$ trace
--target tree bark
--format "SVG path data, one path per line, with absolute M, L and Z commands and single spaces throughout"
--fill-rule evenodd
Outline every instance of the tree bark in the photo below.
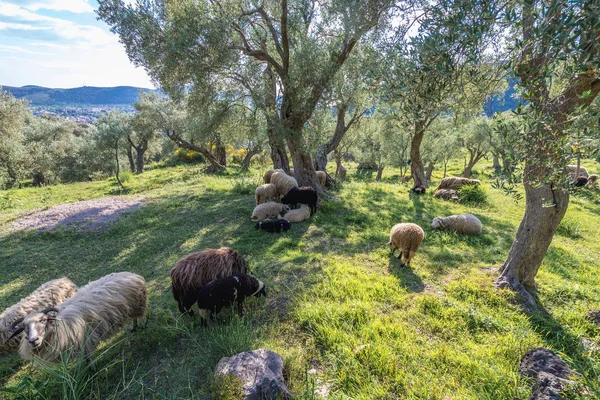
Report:
M 257 154 L 262 150 L 261 146 L 257 144 L 248 150 L 241 164 L 241 170 L 244 171 L 248 171 L 252 157 Z
M 118 143 L 119 139 L 116 139 L 115 144 L 115 154 L 116 166 L 115 175 L 116 179 L 120 186 L 123 191 L 125 191 L 125 188 L 121 181 L 119 177 L 120 170 L 120 166 L 118 154 Z
M 469 152 L 469 160 L 466 164 L 463 171 L 462 176 L 466 178 L 470 178 L 471 177 L 472 169 L 478 161 L 479 161 L 484 157 L 485 153 L 482 151 L 470 149 Z
M 136 154 L 136 174 L 140 174 L 144 172 L 145 164 L 144 158 L 145 152 L 145 150 L 139 149 L 137 149 Z
M 569 193 L 559 188 L 553 189 L 549 184 L 538 186 L 528 179 L 524 184 L 526 196 L 526 205 L 525 214 L 522 220 L 507 259 L 501 269 L 501 273 L 496 282 L 496 286 L 502 288 L 507 287 L 522 292 L 529 302 L 532 301 L 522 289 L 529 290 L 535 288 L 535 277 L 559 224 L 566 213 L 569 201 Z
M 222 142 L 221 137 L 219 136 L 216 141 L 215 148 L 215 157 L 219 163 L 223 166 L 226 166 L 226 151 L 225 147 Z
M 270 65 L 264 70 L 265 84 L 265 90 L 266 94 L 265 98 L 265 102 L 268 142 L 271 150 L 270 152 L 270 156 L 272 160 L 274 169 L 283 169 L 288 175 L 290 171 L 289 160 L 283 138 L 278 132 L 276 124 L 279 120 L 276 109 L 277 105 L 277 89 L 276 80 Z
M 303 145 L 301 131 L 299 130 L 289 134 L 287 137 L 288 146 L 294 163 L 294 176 L 300 186 L 311 186 L 316 190 L 320 197 L 327 196 L 316 175 L 310 155 L 306 151 Z
M 498 153 L 494 153 L 493 156 L 493 167 L 496 172 L 500 171 L 502 167 L 501 166 L 499 161 L 499 157 Z
M 344 167 L 340 164 L 338 167 L 336 175 L 336 178 L 343 182 L 344 181 L 346 180 L 347 171 L 345 167 Z
M 133 145 L 129 143 L 128 142 L 127 151 L 127 155 L 129 163 L 130 170 L 133 174 L 134 173 L 136 172 L 136 168 L 133 155 L 133 150 L 132 152 Z
M 383 169 L 384 171 L 385 166 L 378 166 L 376 178 L 376 181 L 380 181 L 382 177 Z
M 435 164 L 432 160 L 428 165 L 425 174 L 427 182 L 429 182 L 431 179 L 432 172 L 434 168 Z
M 412 190 L 413 192 L 421 194 L 425 192 L 426 188 L 428 188 L 427 180 L 425 175 L 424 168 L 420 153 L 420 146 L 425 132 L 420 123 L 416 123 L 415 133 L 412 138 L 410 151 L 411 163 L 411 174 L 414 183 Z

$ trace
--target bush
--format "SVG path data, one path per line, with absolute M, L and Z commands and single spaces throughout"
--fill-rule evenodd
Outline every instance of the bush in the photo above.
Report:
M 232 190 L 235 194 L 236 193 L 244 195 L 254 194 L 256 189 L 256 183 L 252 179 L 245 177 L 240 177 L 234 179 Z
M 128 170 L 123 170 L 125 171 L 120 172 L 119 177 L 122 183 L 126 183 L 126 182 L 130 181 L 130 180 L 132 176 L 132 172 Z
M 187 163 L 201 163 L 205 161 L 205 160 L 201 153 L 192 150 L 181 148 L 179 148 L 175 150 L 175 154 L 179 160 L 180 160 Z
M 457 191 L 459 198 L 459 202 L 465 204 L 482 204 L 487 203 L 487 193 L 481 185 L 464 185 Z

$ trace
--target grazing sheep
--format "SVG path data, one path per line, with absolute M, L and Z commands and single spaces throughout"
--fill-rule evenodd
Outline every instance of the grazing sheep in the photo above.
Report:
M 413 223 L 400 223 L 393 226 L 390 233 L 390 238 L 387 244 L 390 246 L 392 256 L 396 250 L 400 250 L 401 252 L 398 256 L 399 259 L 402 255 L 401 261 L 402 265 L 409 265 L 411 260 L 414 256 L 419 248 L 424 238 L 424 231 L 420 226 Z
M 290 207 L 283 204 L 271 201 L 257 205 L 253 211 L 251 218 L 254 221 L 261 221 L 272 218 L 277 218 L 282 215 L 290 209 Z
M 574 186 L 577 187 L 581 187 L 587 185 L 588 181 L 588 178 L 584 176 L 579 176 L 574 183 Z
M 434 193 L 433 197 L 437 198 L 441 198 L 447 200 L 458 201 L 459 197 L 457 191 L 453 189 L 439 189 Z
M 255 191 L 256 205 L 258 205 L 267 201 L 274 199 L 278 197 L 277 188 L 274 184 L 264 184 L 257 187 Z
M 565 169 L 567 174 L 568 174 L 571 179 L 574 179 L 576 174 L 577 174 L 577 165 L 567 165 Z M 586 168 L 580 165 L 579 170 L 579 176 L 589 177 L 589 174 Z
M 446 217 L 437 217 L 432 220 L 432 228 L 446 230 L 469 235 L 476 235 L 482 233 L 482 223 L 477 217 L 471 214 L 460 214 L 458 215 L 453 215 Z
M 590 174 L 588 178 L 588 182 L 586 186 L 596 187 L 597 189 L 598 185 L 598 175 L 596 174 Z
M 301 222 L 310 217 L 310 210 L 308 206 L 304 204 L 302 204 L 300 208 L 288 211 L 283 217 L 286 221 L 287 220 L 292 223 L 296 223 Z
M 266 296 L 266 289 L 264 283 L 254 277 L 244 274 L 237 274 L 235 275 L 226 277 L 215 280 L 209 283 L 198 290 L 197 297 L 197 305 L 199 309 L 199 313 L 202 318 L 204 323 L 208 322 L 209 317 L 213 317 L 222 310 L 223 307 L 230 306 L 237 302 L 238 313 L 241 315 L 242 311 L 242 303 L 246 297 L 255 296 Z
M 219 249 L 207 249 L 203 251 L 191 253 L 180 259 L 170 273 L 171 279 L 171 286 L 174 299 L 178 302 L 178 308 L 181 313 L 189 312 L 196 299 L 197 291 L 206 284 L 213 280 L 239 273 L 248 273 L 248 264 L 239 252 L 229 247 L 223 247 Z
M 266 171 L 263 177 L 263 179 L 265 184 L 271 183 L 271 178 L 274 173 L 277 172 L 285 173 L 286 172 L 282 169 L 273 169 Z
M 298 186 L 296 179 L 290 176 L 289 176 L 282 172 L 275 172 L 271 177 L 271 183 L 276 185 L 279 194 L 284 195 L 291 189 Z
M 13 333 L 13 337 L 23 331 L 27 332 L 21 339 L 19 350 L 21 357 L 26 360 L 32 360 L 34 356 L 49 362 L 60 360 L 62 355 L 66 353 L 72 356 L 81 350 L 88 359 L 100 341 L 115 334 L 129 319 L 133 319 L 133 329 L 137 328 L 137 319 L 144 318 L 146 313 L 147 299 L 146 283 L 143 277 L 129 272 L 121 272 L 111 274 L 89 283 L 60 305 L 31 313 L 18 323 L 22 325 Z
M 290 222 L 285 219 L 278 219 L 278 220 L 259 222 L 256 225 L 256 229 L 260 229 L 272 233 L 278 233 L 289 230 L 291 226 Z
M 26 297 L 22 299 L 16 304 L 4 310 L 0 316 L 0 354 L 17 350 L 22 334 L 15 335 L 9 340 L 11 333 L 11 327 L 16 322 L 32 312 L 49 307 L 56 306 L 62 303 L 76 292 L 76 286 L 72 281 L 64 277 L 43 284 Z
M 456 190 L 460 189 L 464 185 L 477 185 L 481 183 L 480 180 L 461 177 L 447 177 L 442 180 L 439 185 L 436 189 L 436 191 L 440 189 L 451 189 Z
M 295 207 L 298 203 L 305 204 L 309 206 L 311 211 L 310 215 L 314 214 L 316 211 L 318 199 L 318 195 L 316 191 L 311 187 L 307 186 L 299 187 L 295 187 L 289 190 L 281 200 L 282 204 L 289 204 Z
M 322 187 L 325 187 L 327 177 L 326 172 L 322 171 L 316 171 L 316 174 L 319 181 Z

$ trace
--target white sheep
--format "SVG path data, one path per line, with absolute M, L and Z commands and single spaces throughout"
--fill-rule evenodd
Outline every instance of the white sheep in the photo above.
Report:
M 446 177 L 441 181 L 439 185 L 436 189 L 436 191 L 442 189 L 451 189 L 456 190 L 460 189 L 464 185 L 478 185 L 482 182 L 477 179 L 472 179 L 461 177 Z
M 272 218 L 276 218 L 290 210 L 289 206 L 271 201 L 257 205 L 253 211 L 251 219 L 254 221 L 262 221 L 266 219 Z
M 265 184 L 261 185 L 256 188 L 255 193 L 256 205 L 263 203 L 270 200 L 275 199 L 279 196 L 277 191 L 277 187 L 273 184 Z
M 397 256 L 400 258 L 403 265 L 409 265 L 411 260 L 418 250 L 424 238 L 424 231 L 419 225 L 412 223 L 400 223 L 393 226 L 390 233 L 390 238 L 387 244 L 389 245 L 393 256 L 396 250 L 400 250 L 402 252 Z
M 25 331 L 20 343 L 19 352 L 23 359 L 30 360 L 37 357 L 49 362 L 60 360 L 63 354 L 72 356 L 81 350 L 89 360 L 93 351 L 101 339 L 112 337 L 129 319 L 133 319 L 133 331 L 137 326 L 137 319 L 145 318 L 147 299 L 146 282 L 142 276 L 128 272 L 110 274 L 90 283 L 60 305 L 27 315 L 20 323 L 20 328 L 16 330 L 13 336 Z
M 266 171 L 263 177 L 264 183 L 266 184 L 271 183 L 271 179 L 272 175 L 276 172 L 280 172 L 284 173 L 286 172 L 282 169 L 272 169 L 267 171 Z
M 588 181 L 586 185 L 587 186 L 598 188 L 598 174 L 590 174 L 588 177 Z
M 322 187 L 325 187 L 326 183 L 327 174 L 323 171 L 316 171 L 316 174 L 319 181 Z
M 302 204 L 300 208 L 292 210 L 286 212 L 283 218 L 287 220 L 291 223 L 297 223 L 309 218 L 311 213 L 310 214 L 310 209 L 307 205 L 303 204 Z
M 482 223 L 477 217 L 471 214 L 460 214 L 458 215 L 453 215 L 446 217 L 437 217 L 432 220 L 432 228 L 452 231 L 463 234 L 472 235 L 482 234 Z
M 275 172 L 271 177 L 270 182 L 276 186 L 279 194 L 283 196 L 287 194 L 292 187 L 298 187 L 298 184 L 295 178 L 289 176 L 282 172 Z
M 579 173 L 576 177 L 577 169 L 577 165 L 567 165 L 566 168 L 566 172 L 569 176 L 571 180 L 575 180 L 575 178 L 581 176 L 585 176 L 586 178 L 590 175 L 589 174 L 586 168 L 580 165 L 579 169 Z
M 36 311 L 49 307 L 56 306 L 62 303 L 76 292 L 76 286 L 72 281 L 65 277 L 44 283 L 36 289 L 29 295 L 21 300 L 16 304 L 4 310 L 0 316 L 0 354 L 17 350 L 22 335 L 15 335 L 10 339 L 12 326 L 30 313 Z
M 439 189 L 434 193 L 433 197 L 437 198 L 441 198 L 447 200 L 459 201 L 459 197 L 457 191 L 453 189 Z

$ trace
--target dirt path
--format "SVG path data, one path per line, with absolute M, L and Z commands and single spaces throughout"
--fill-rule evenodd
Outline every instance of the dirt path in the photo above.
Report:
M 134 210 L 143 205 L 145 198 L 133 197 L 114 197 L 94 200 L 83 201 L 59 205 L 46 210 L 37 212 L 9 223 L 8 231 L 30 229 L 49 230 L 61 227 L 68 227 L 75 228 L 86 231 L 92 231 L 100 228 L 116 220 L 122 213 Z

